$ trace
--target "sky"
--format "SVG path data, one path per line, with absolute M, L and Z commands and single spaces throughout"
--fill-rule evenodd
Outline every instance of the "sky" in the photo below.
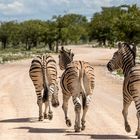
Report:
M 140 0 L 0 0 L 0 21 L 8 21 L 13 20 L 22 21 L 26 20 L 33 19 L 50 20 L 52 17 L 54 15 L 59 16 L 57 15 L 62 15 L 66 14 L 71 13 L 81 14 L 85 16 L 89 19 L 92 17 L 95 12 L 100 12 L 102 7 L 118 6 L 124 4 L 130 4 L 128 5 L 137 4 L 139 7 L 140 5 Z

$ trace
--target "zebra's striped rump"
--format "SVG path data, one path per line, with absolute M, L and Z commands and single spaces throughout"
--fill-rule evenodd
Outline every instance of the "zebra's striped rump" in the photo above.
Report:
M 94 87 L 94 70 L 92 66 L 87 62 L 81 61 L 74 61 L 69 64 L 68 65 L 62 76 L 61 81 L 61 87 L 65 94 L 71 94 L 71 96 L 73 92 L 76 91 L 79 93 L 83 93 L 83 94 L 87 93 L 92 94 Z
M 48 55 L 41 55 L 43 56 L 38 56 L 32 60 L 31 65 L 29 72 L 30 77 L 34 85 L 37 96 L 37 102 L 39 106 L 40 109 L 39 109 L 41 113 L 40 112 L 40 117 L 42 112 L 41 110 L 43 101 L 45 104 L 47 108 L 47 104 L 48 104 L 50 108 L 50 101 L 53 107 L 55 107 L 59 106 L 58 93 L 57 73 L 57 70 L 56 63 L 52 56 Z M 42 96 L 42 91 L 44 91 L 43 95 Z M 46 103 L 45 102 L 49 102 L 47 103 Z

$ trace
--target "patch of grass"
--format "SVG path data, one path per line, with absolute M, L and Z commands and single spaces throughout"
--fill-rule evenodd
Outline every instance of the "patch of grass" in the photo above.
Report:
M 39 47 L 37 48 L 33 48 L 33 49 L 29 51 L 25 50 L 25 48 L 11 48 L 1 49 L 0 52 L 0 63 L 2 64 L 6 62 L 19 60 L 24 59 L 35 57 L 37 55 L 41 55 L 47 53 L 53 53 L 46 48 L 43 48 Z
M 117 75 L 121 76 L 122 78 L 123 76 L 123 72 L 120 68 L 118 71 L 117 69 Z

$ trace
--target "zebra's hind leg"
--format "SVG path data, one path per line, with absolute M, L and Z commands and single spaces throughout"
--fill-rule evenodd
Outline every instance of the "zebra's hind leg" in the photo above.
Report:
M 91 100 L 91 98 L 89 94 L 87 97 L 83 96 L 82 98 L 83 104 L 83 115 L 81 120 L 81 124 L 82 124 L 81 130 L 85 130 L 85 126 L 86 128 L 85 124 L 86 120 L 85 122 L 85 117 L 88 110 L 89 104 Z
M 138 125 L 137 131 L 136 132 L 137 137 L 138 135 L 138 139 L 140 139 L 140 114 L 137 112 Z
M 42 108 L 43 101 L 42 100 L 41 89 L 38 87 L 36 87 L 37 101 L 37 102 L 39 109 L 39 116 L 38 120 L 41 121 L 43 121 Z
M 83 115 L 81 120 L 81 124 L 82 124 L 81 130 L 85 130 L 85 126 L 86 128 L 85 123 L 86 123 L 85 118 L 88 108 L 88 106 L 85 106 L 83 109 Z
M 80 126 L 80 119 L 81 107 L 81 103 L 79 97 L 73 97 L 73 101 L 75 108 L 75 127 L 74 125 L 75 132 L 80 132 L 81 127 Z
M 51 120 L 53 119 L 53 115 L 51 103 L 52 98 L 52 94 L 49 94 L 48 99 L 49 110 L 48 115 L 48 119 Z
M 123 113 L 125 127 L 126 132 L 131 132 L 131 128 L 129 124 L 127 119 L 128 111 L 128 107 L 130 106 L 131 102 L 127 103 L 124 101 L 123 106 L 122 115 Z
M 43 121 L 42 108 L 42 103 L 43 105 L 42 100 L 43 99 L 39 100 L 41 99 L 38 99 L 37 103 L 39 107 L 39 119 L 37 120 L 42 121 Z
M 66 124 L 68 127 L 71 127 L 72 123 L 71 125 L 71 121 L 68 117 L 68 113 L 67 115 L 68 109 L 68 101 L 70 97 L 71 96 L 65 96 L 67 95 L 63 94 L 63 103 L 62 108 L 64 112 Z
M 133 98 L 135 103 L 135 106 L 137 110 L 137 120 L 138 120 L 138 127 L 137 128 L 136 134 L 138 136 L 138 139 L 140 139 L 140 95 L 139 95 L 140 93 L 139 87 L 137 87 L 137 86 L 139 86 L 138 84 L 134 84 L 133 87 L 135 89 L 134 91 L 136 92 L 133 92 L 133 95 L 134 95 Z M 136 86 L 136 87 L 135 87 Z
M 47 111 L 48 105 L 48 101 L 45 101 L 45 106 L 44 115 L 44 119 L 48 119 Z

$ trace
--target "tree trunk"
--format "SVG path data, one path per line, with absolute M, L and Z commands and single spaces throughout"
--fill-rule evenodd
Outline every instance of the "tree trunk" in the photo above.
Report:
M 3 49 L 5 49 L 7 46 L 7 41 L 6 40 L 2 42 Z
M 27 40 L 26 45 L 26 50 L 30 51 L 31 49 L 31 45 Z
M 28 37 L 26 40 L 26 50 L 30 51 L 31 49 L 32 43 L 30 39 Z
M 49 50 L 53 51 L 52 43 L 50 42 L 48 43 L 49 49 Z
M 58 53 L 58 49 L 59 43 L 57 40 L 56 45 L 56 53 Z
M 103 45 L 106 46 L 106 39 L 103 39 Z
M 28 41 L 26 41 L 25 46 L 26 46 L 26 50 L 28 50 Z
M 32 50 L 31 49 L 31 44 L 29 44 L 28 47 L 28 51 Z
M 33 41 L 33 47 L 37 47 L 37 41 Z

